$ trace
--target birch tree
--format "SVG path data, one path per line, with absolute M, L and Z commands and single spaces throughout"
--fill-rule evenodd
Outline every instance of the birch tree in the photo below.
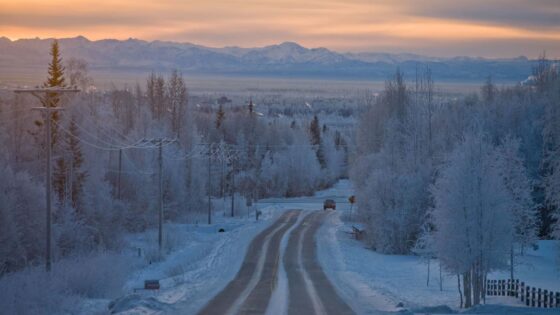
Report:
M 470 132 L 465 134 L 463 141 L 451 152 L 440 171 L 440 175 L 431 189 L 434 199 L 433 217 L 435 226 L 434 237 L 434 248 L 444 268 L 448 271 L 463 276 L 465 308 L 479 304 L 484 292 L 484 281 L 488 272 L 506 266 L 514 229 L 511 210 L 515 205 L 512 195 L 505 184 L 504 177 L 496 163 L 499 154 L 480 132 Z

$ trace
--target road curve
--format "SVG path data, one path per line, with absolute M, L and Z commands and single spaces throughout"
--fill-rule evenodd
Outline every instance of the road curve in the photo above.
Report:
M 283 236 L 286 231 L 297 222 L 297 218 L 301 211 L 297 210 L 285 212 L 276 222 L 255 237 L 251 243 L 241 267 L 234 279 L 199 312 L 200 315 L 231 314 L 264 314 L 274 287 L 276 280 L 280 243 Z

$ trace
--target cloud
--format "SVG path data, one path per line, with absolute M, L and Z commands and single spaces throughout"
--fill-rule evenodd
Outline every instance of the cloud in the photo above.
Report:
M 458 1 L 433 0 L 423 1 L 421 6 L 417 1 L 405 0 L 401 10 L 409 15 L 458 20 L 465 21 L 496 25 L 501 25 L 538 30 L 542 30 L 550 28 L 560 30 L 560 2 L 556 0 L 480 0 Z
M 296 41 L 308 46 L 332 48 L 338 50 L 374 50 L 418 52 L 439 55 L 457 54 L 459 47 L 466 52 L 460 54 L 491 56 L 508 56 L 524 54 L 535 56 L 545 48 L 552 55 L 560 55 L 560 2 L 556 0 L 476 0 L 464 1 L 428 0 L 421 1 L 361 0 L 168 0 L 151 1 L 131 0 L 85 0 L 81 1 L 57 0 L 22 0 L 18 1 L 0 0 L 0 24 L 2 35 L 12 38 L 33 37 L 61 37 L 83 35 L 93 39 L 135 37 L 149 40 L 158 39 L 193 42 L 211 46 L 259 46 L 286 41 Z

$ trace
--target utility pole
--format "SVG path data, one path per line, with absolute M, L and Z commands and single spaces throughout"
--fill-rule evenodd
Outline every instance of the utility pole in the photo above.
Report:
M 74 163 L 72 154 L 69 159 L 69 171 L 68 178 L 67 182 L 68 198 L 69 201 L 71 206 L 74 207 L 73 200 L 73 166 L 74 168 L 73 161 Z
M 122 149 L 123 148 L 119 149 L 118 164 L 118 170 L 117 195 L 117 199 L 120 200 L 121 200 L 121 182 L 122 164 Z
M 160 254 L 162 249 L 163 225 L 163 177 L 162 170 L 163 172 L 162 149 L 162 145 L 163 141 L 160 137 L 159 141 L 158 152 L 158 162 L 159 170 L 158 174 L 159 178 L 159 213 L 158 236 L 158 242 Z
M 222 202 L 223 212 L 224 218 L 226 215 L 226 208 L 225 185 L 225 158 L 225 154 L 223 146 L 219 149 L 221 150 L 220 154 L 221 162 L 221 192 Z
M 233 158 L 232 161 L 232 177 L 231 196 L 231 217 L 234 217 L 234 213 L 235 195 L 235 158 Z
M 158 147 L 158 180 L 159 192 L 158 201 L 159 205 L 158 214 L 158 241 L 159 251 L 161 255 L 163 243 L 163 210 L 164 206 L 163 195 L 163 158 L 162 149 L 163 145 L 167 145 L 176 141 L 176 139 L 159 138 L 157 139 L 149 139 L 151 140 L 144 139 L 139 143 L 142 144 L 150 143 Z
M 48 273 L 51 269 L 51 222 L 52 214 L 51 203 L 52 199 L 51 195 L 52 185 L 52 164 L 51 158 L 52 154 L 51 131 L 51 121 L 52 113 L 62 109 L 54 107 L 53 108 L 45 107 L 38 107 L 33 109 L 41 111 L 46 113 L 46 122 L 45 126 L 46 130 L 46 149 L 47 153 L 46 162 L 46 206 L 47 210 L 46 217 L 46 227 L 47 231 L 46 240 L 46 270 Z
M 34 110 L 38 110 L 46 114 L 45 125 L 46 133 L 45 131 L 46 151 L 47 156 L 46 159 L 46 254 L 46 271 L 50 273 L 51 267 L 51 219 L 52 215 L 51 202 L 51 194 L 52 182 L 51 178 L 52 174 L 51 158 L 52 154 L 51 125 L 52 115 L 53 113 L 63 109 L 59 107 L 35 107 Z M 42 104 L 50 105 L 46 102 L 53 93 L 57 95 L 63 93 L 75 93 L 80 91 L 78 89 L 60 88 L 38 88 L 36 89 L 24 89 L 14 90 L 15 93 L 28 93 L 34 96 L 40 100 Z
M 211 186 L 212 188 L 211 181 L 211 160 L 212 148 L 210 143 L 208 146 L 208 192 L 208 223 L 210 226 L 211 222 Z

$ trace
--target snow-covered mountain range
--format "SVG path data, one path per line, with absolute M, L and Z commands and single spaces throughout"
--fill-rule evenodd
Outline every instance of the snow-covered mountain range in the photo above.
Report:
M 481 81 L 491 74 L 495 80 L 512 81 L 522 81 L 529 75 L 534 61 L 521 57 L 510 59 L 493 59 L 466 57 L 442 58 L 424 56 L 413 54 L 396 54 L 371 52 L 355 53 L 340 53 L 324 48 L 307 48 L 292 42 L 285 42 L 277 45 L 255 48 L 228 47 L 220 48 L 207 47 L 189 43 L 181 43 L 165 41 L 145 41 L 136 39 L 120 40 L 109 39 L 93 41 L 80 37 L 59 39 L 64 58 L 75 57 L 85 59 L 92 69 L 99 69 L 115 71 L 166 71 L 173 68 L 179 69 L 186 73 L 195 73 L 219 75 L 228 75 L 340 79 L 387 79 L 398 67 L 409 76 L 414 76 L 416 69 L 427 66 L 431 68 L 435 78 L 442 80 Z M 44 68 L 49 59 L 48 51 L 52 39 L 24 39 L 12 41 L 5 37 L 0 37 L 0 69 L 32 68 L 37 67 Z

